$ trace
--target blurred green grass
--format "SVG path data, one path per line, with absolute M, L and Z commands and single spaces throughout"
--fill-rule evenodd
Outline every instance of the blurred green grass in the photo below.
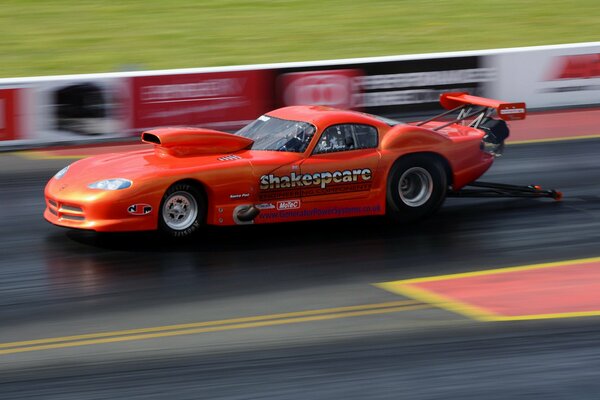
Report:
M 376 0 L 333 1 L 321 0 L 277 0 L 269 1 L 229 0 L 217 1 L 195 0 L 130 0 L 108 1 L 70 0 L 45 1 L 39 0 L 1 0 L 0 5 L 0 77 L 9 77 L 117 71 L 131 69 L 162 69 L 359 57 L 579 42 L 600 40 L 600 0 L 563 1 L 505 0 L 438 0 L 434 1 Z

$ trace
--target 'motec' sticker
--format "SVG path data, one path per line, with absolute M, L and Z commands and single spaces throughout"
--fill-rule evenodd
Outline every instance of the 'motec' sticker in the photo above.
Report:
M 281 201 L 277 202 L 277 210 L 284 210 L 299 209 L 301 205 L 301 201 L 299 200 L 284 200 L 286 201 Z

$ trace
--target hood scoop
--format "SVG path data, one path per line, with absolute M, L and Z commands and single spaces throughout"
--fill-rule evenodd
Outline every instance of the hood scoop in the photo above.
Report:
M 248 148 L 253 144 L 253 140 L 240 136 L 214 130 L 197 128 L 159 128 L 143 132 L 141 138 L 142 142 L 154 144 L 157 152 L 169 154 L 173 156 L 180 157 L 215 154 L 224 154 L 236 152 Z

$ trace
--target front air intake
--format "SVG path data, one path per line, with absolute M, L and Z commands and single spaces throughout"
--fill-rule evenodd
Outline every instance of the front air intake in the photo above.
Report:
M 210 154 L 228 154 L 251 148 L 253 140 L 240 136 L 229 133 L 206 129 L 196 128 L 158 128 L 143 132 L 141 138 L 143 142 L 156 145 L 156 151 L 162 154 L 166 153 L 177 157 L 196 156 Z

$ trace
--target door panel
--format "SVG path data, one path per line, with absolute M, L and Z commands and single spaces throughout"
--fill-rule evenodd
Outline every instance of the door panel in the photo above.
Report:
M 302 201 L 307 202 L 316 202 L 363 198 L 369 197 L 373 183 L 376 177 L 380 156 L 379 152 L 375 149 L 363 149 L 311 155 L 300 164 L 303 185 L 302 190 Z

